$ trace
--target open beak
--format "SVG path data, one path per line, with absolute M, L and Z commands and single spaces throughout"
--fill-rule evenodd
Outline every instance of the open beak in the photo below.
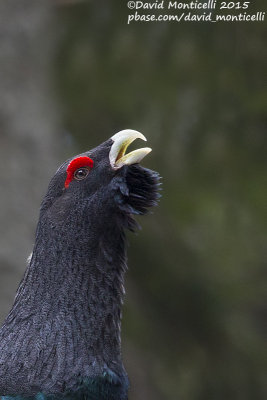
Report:
M 110 163 L 113 169 L 118 169 L 125 165 L 131 165 L 140 162 L 146 155 L 152 151 L 152 149 L 147 147 L 135 150 L 127 154 L 125 154 L 128 147 L 135 139 L 139 138 L 145 141 L 147 140 L 144 135 L 137 131 L 129 129 L 125 129 L 117 133 L 111 137 L 114 143 L 113 143 L 110 151 L 109 156 Z

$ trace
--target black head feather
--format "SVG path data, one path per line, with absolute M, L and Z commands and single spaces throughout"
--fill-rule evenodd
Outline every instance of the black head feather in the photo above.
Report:
M 120 331 L 121 309 L 124 291 L 124 273 L 126 269 L 125 235 L 124 228 L 134 230 L 137 226 L 133 218 L 134 214 L 146 214 L 149 208 L 157 204 L 159 179 L 158 174 L 135 164 L 115 169 L 110 165 L 109 154 L 113 141 L 111 139 L 94 149 L 66 161 L 58 170 L 49 185 L 47 194 L 42 202 L 33 253 L 32 257 L 17 293 L 14 305 L 0 331 L 0 396 L 9 395 L 19 395 L 32 396 L 40 392 L 47 396 L 55 395 L 59 398 L 69 398 L 69 393 L 82 393 L 81 398 L 105 400 L 116 399 L 125 400 L 127 396 L 128 379 L 121 360 Z M 66 188 L 67 168 L 71 161 L 77 157 L 90 157 L 93 161 L 93 167 L 85 178 L 81 180 L 72 179 Z

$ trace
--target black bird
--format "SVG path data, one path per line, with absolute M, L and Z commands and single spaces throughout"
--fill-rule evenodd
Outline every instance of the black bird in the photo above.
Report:
M 63 163 L 52 178 L 41 206 L 33 252 L 15 298 L 14 304 L 0 331 L 0 400 L 80 400 L 127 400 L 128 378 L 122 363 L 120 338 L 121 312 L 124 293 L 124 275 L 126 267 L 125 229 L 135 230 L 137 224 L 133 218 L 134 214 L 145 214 L 149 207 L 157 205 L 159 178 L 157 173 L 142 167 L 138 164 L 152 149 L 144 148 L 125 154 L 129 144 L 137 138 L 147 140 L 140 132 L 125 129 L 94 149 L 79 155 Z

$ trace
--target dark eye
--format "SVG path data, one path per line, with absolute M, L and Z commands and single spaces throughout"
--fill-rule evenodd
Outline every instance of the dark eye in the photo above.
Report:
M 74 178 L 77 180 L 82 180 L 86 178 L 89 173 L 89 169 L 85 167 L 84 167 L 77 169 L 74 173 Z

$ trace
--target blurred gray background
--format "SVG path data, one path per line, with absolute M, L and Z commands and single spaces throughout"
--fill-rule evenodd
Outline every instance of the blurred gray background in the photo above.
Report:
M 153 216 L 141 219 L 143 230 L 137 235 L 129 235 L 129 266 L 123 324 L 124 360 L 132 382 L 130 399 L 177 400 L 254 400 L 267 398 L 266 300 L 267 162 L 267 84 L 266 23 L 180 23 L 143 23 L 127 25 L 127 3 L 120 0 L 78 1 L 2 0 L 0 4 L 0 237 L 0 317 L 2 322 L 11 305 L 17 286 L 26 267 L 26 259 L 32 249 L 40 202 L 45 193 L 50 177 L 65 158 L 98 145 L 121 129 L 132 128 L 143 132 L 154 152 L 143 162 L 147 167 L 158 170 L 163 177 L 163 197 Z M 250 10 L 264 10 L 264 0 L 256 0 Z

